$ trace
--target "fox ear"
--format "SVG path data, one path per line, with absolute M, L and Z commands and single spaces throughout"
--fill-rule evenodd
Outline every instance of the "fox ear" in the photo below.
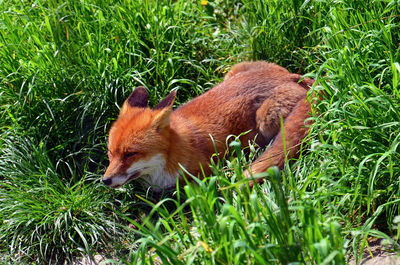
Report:
M 124 114 L 128 111 L 130 107 L 145 108 L 148 106 L 148 95 L 146 90 L 143 86 L 139 86 L 134 89 L 134 90 L 130 95 L 125 101 L 120 111 L 120 114 Z
M 157 106 L 152 109 L 155 110 L 156 110 L 170 107 L 171 109 L 174 102 L 176 95 L 176 91 L 173 91 L 157 104 Z
M 137 86 L 127 99 L 126 102 L 130 107 L 135 107 L 146 108 L 148 104 L 148 95 L 146 90 L 143 86 L 139 86 L 138 88 Z
M 170 116 L 172 112 L 172 108 L 166 108 L 164 109 L 163 109 L 155 115 L 154 119 L 152 123 L 156 130 L 158 132 L 162 131 L 162 130 L 170 125 Z
M 165 128 L 169 126 L 170 122 L 170 116 L 172 112 L 172 107 L 175 99 L 176 93 L 176 91 L 173 91 L 158 104 L 153 110 L 158 111 L 160 111 L 154 116 L 153 126 L 155 126 L 157 131 L 160 131 Z

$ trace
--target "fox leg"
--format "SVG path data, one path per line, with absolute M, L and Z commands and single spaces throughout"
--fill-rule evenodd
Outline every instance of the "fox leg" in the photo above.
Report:
M 272 144 L 255 162 L 251 164 L 248 170 L 244 174 L 248 176 L 266 171 L 270 166 L 276 166 L 282 169 L 286 158 L 293 158 L 299 150 L 301 142 L 308 134 L 308 128 L 305 126 L 311 123 L 304 121 L 308 118 L 312 108 L 307 100 L 307 94 L 305 92 L 300 99 L 298 99 L 295 105 L 288 114 L 286 118 L 285 117 L 286 112 L 282 112 L 282 118 L 284 118 L 284 125 L 283 129 L 285 138 L 283 142 L 283 136 L 280 127 L 280 118 L 272 126 L 274 131 L 278 130 L 275 138 Z M 265 130 L 269 128 L 260 128 L 260 131 L 263 135 L 263 129 Z M 264 112 L 265 118 L 270 114 Z M 263 180 L 258 178 L 257 182 L 261 182 Z M 275 124 L 279 122 L 279 125 Z M 264 136 L 270 136 L 269 134 Z
M 267 142 L 269 142 L 279 133 L 281 125 L 280 119 L 282 118 L 285 120 L 292 111 L 301 98 L 306 94 L 306 90 L 296 84 L 286 84 L 283 86 L 281 86 L 275 89 L 270 96 L 270 97 L 265 100 L 256 112 L 256 119 L 257 129 L 262 135 Z

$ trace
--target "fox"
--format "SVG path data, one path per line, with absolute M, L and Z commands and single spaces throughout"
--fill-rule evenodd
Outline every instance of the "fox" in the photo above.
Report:
M 181 166 L 192 175 L 200 177 L 211 174 L 210 162 L 217 149 L 219 157 L 227 150 L 226 140 L 229 135 L 241 135 L 240 140 L 244 148 L 253 141 L 260 147 L 268 147 L 248 168 L 243 174 L 248 177 L 264 172 L 273 165 L 283 170 L 285 160 L 295 157 L 303 140 L 308 134 L 310 122 L 311 105 L 307 98 L 307 93 L 315 81 L 294 73 L 290 73 L 287 69 L 276 64 L 264 61 L 245 61 L 233 66 L 218 85 L 174 110 L 173 106 L 177 91 L 171 92 L 153 108 L 148 107 L 148 94 L 143 86 L 136 87 L 123 104 L 118 117 L 111 127 L 108 139 L 108 150 L 109 164 L 102 179 L 103 183 L 111 188 L 116 188 L 135 180 L 140 180 L 147 186 L 156 189 L 167 189 L 175 187 L 177 181 L 183 181 Z M 262 181 L 256 178 L 256 182 Z

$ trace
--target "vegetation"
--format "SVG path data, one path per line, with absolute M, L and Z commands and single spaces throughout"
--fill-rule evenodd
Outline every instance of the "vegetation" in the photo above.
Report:
M 12 1 L 0 1 L 0 250 L 2 263 L 32 263 L 67 262 L 83 255 L 91 256 L 100 253 L 114 263 L 131 264 L 314 264 L 344 264 L 353 255 L 357 262 L 370 237 L 384 238 L 389 251 L 398 251 L 400 235 L 400 86 L 400 3 L 394 0 L 344 1 L 290 0 L 128 1 L 117 3 L 109 1 Z M 133 185 L 116 190 L 105 188 L 100 181 L 107 164 L 106 151 L 107 132 L 123 101 L 136 86 L 143 85 L 148 89 L 152 106 L 173 89 L 178 89 L 177 106 L 216 85 L 232 65 L 242 60 L 269 60 L 318 80 L 312 91 L 325 90 L 323 98 L 313 101 L 313 123 L 299 159 L 289 163 L 281 173 L 272 167 L 266 174 L 268 182 L 249 190 L 242 173 L 258 149 L 252 146 L 250 156 L 244 154 L 239 141 L 234 141 L 224 160 L 212 165 L 214 173 L 158 199 L 149 192 Z

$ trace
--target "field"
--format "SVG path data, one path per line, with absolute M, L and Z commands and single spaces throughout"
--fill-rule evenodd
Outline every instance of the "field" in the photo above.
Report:
M 361 254 L 373 238 L 381 238 L 382 250 L 400 252 L 400 1 L 367 0 L 341 1 L 296 0 L 122 1 L 14 1 L 0 1 L 0 264 L 28 264 L 70 263 L 76 258 L 100 254 L 116 264 L 346 264 L 351 256 L 359 263 Z M 108 163 L 106 143 L 108 131 L 124 100 L 136 86 L 143 85 L 148 89 L 151 107 L 172 90 L 177 90 L 176 107 L 216 85 L 233 64 L 245 60 L 267 60 L 317 80 L 311 92 L 325 90 L 324 98 L 313 101 L 312 125 L 299 158 L 288 162 L 282 173 L 272 167 L 266 174 L 268 181 L 253 189 L 247 188 L 242 172 L 259 151 L 255 145 L 248 156 L 235 139 L 223 160 L 211 164 L 214 174 L 159 196 L 132 183 L 114 191 L 102 185 L 101 178 Z

